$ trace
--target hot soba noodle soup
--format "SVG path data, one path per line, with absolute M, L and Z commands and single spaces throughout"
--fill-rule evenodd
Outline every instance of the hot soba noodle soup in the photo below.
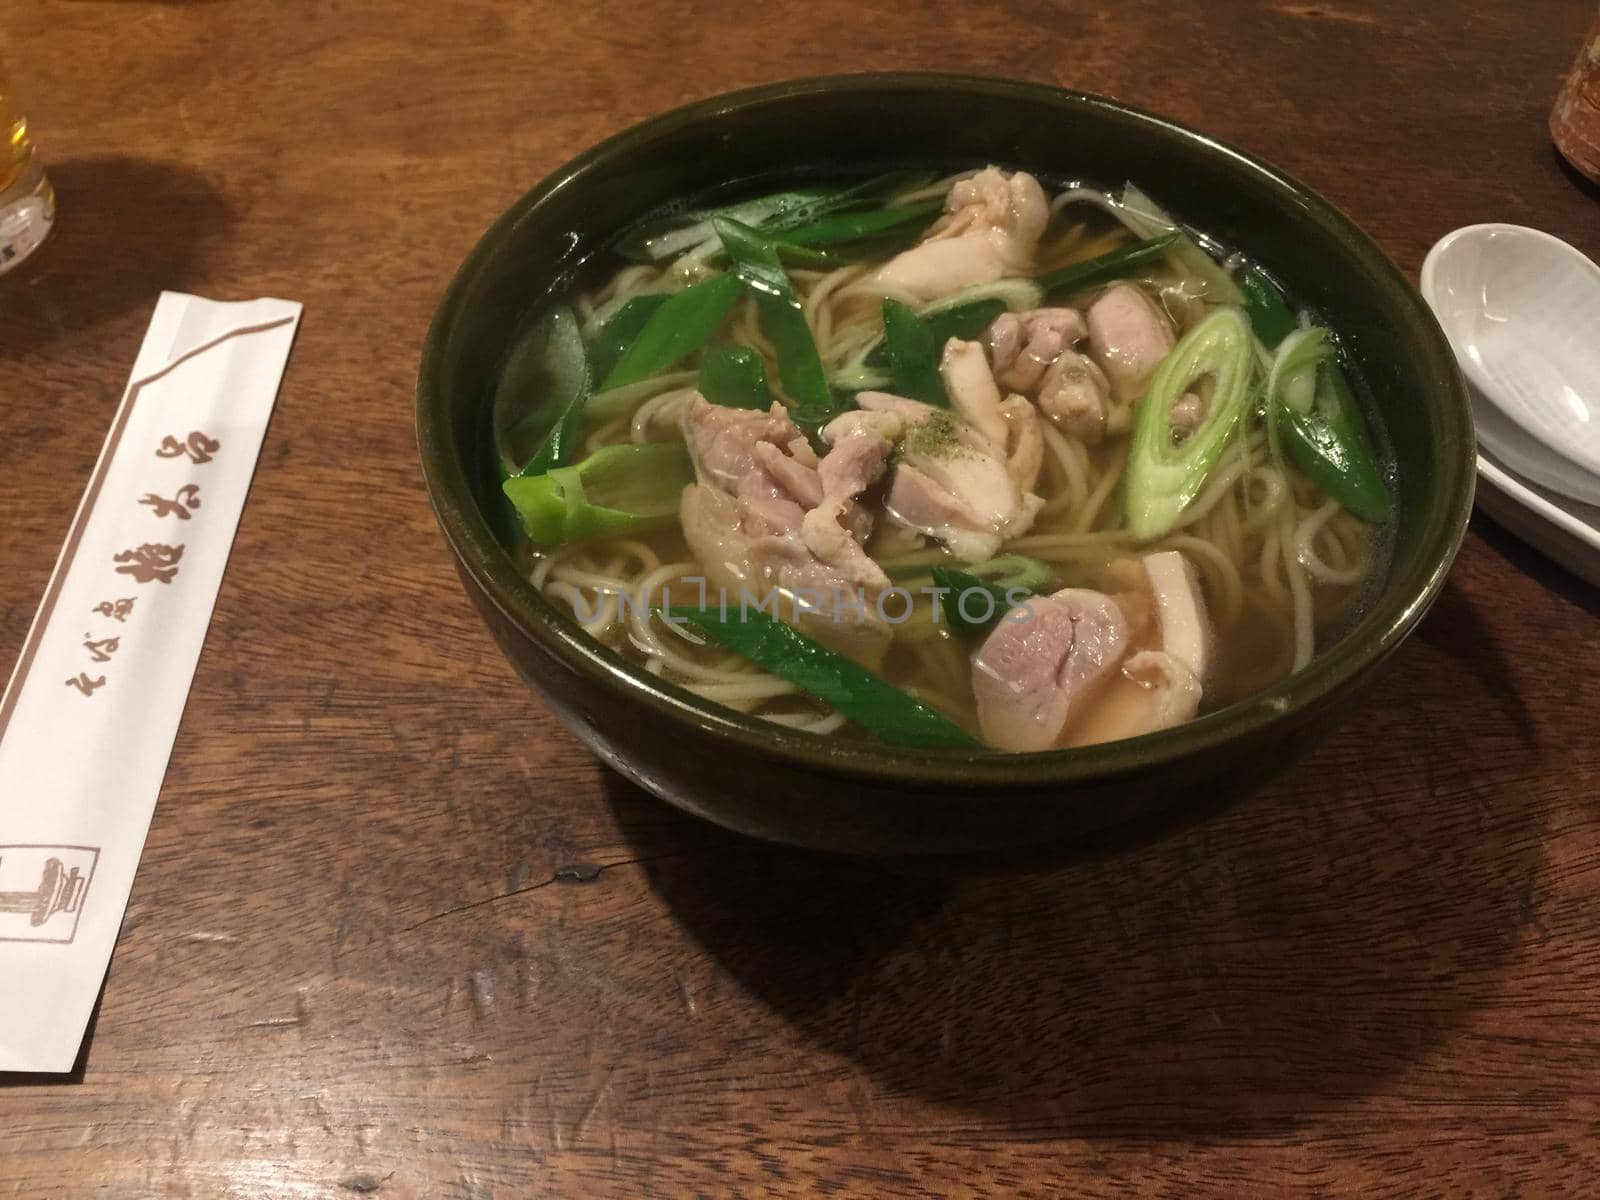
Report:
M 1115 195 L 1080 186 L 1049 191 L 1030 174 L 988 166 L 943 179 L 896 174 L 847 185 L 799 189 L 648 220 L 624 235 L 589 287 L 541 313 L 509 355 L 494 402 L 495 442 L 529 580 L 601 642 L 711 702 L 819 734 L 1026 752 L 1090 744 L 1166 728 L 1265 688 L 1300 668 L 1352 617 L 1383 568 L 1392 508 L 1380 430 L 1368 426 L 1356 397 L 1364 391 L 1331 330 L 1293 308 L 1266 274 L 1181 225 L 1131 183 Z

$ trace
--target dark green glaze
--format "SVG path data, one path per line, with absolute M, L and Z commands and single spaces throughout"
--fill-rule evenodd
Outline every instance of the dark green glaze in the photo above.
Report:
M 1193 805 L 1242 790 L 1322 730 L 1415 625 L 1439 591 L 1466 526 L 1473 488 L 1473 433 L 1463 384 L 1442 333 L 1413 288 L 1365 235 L 1326 202 L 1277 171 L 1189 129 L 1098 97 L 1031 84 L 943 75 L 887 74 L 808 80 L 732 94 L 666 114 L 598 145 L 546 179 L 491 228 L 465 262 L 441 304 L 423 350 L 417 397 L 418 436 L 426 484 L 468 590 L 518 671 L 604 760 L 657 795 L 725 826 L 779 841 L 865 853 L 951 851 L 1023 843 L 1100 827 L 1175 802 Z M 957 750 L 908 750 L 790 731 L 707 704 L 603 649 L 524 581 L 490 528 L 499 486 L 488 444 L 490 400 L 501 361 L 532 314 L 617 232 L 665 201 L 756 177 L 775 184 L 901 168 L 951 168 L 986 162 L 1026 167 L 1056 178 L 1086 177 L 1112 186 L 1131 178 L 1195 226 L 1246 252 L 1331 321 L 1368 386 L 1395 455 L 1398 516 L 1392 567 L 1366 614 L 1306 670 L 1264 693 L 1170 731 L 1104 746 L 1027 756 Z

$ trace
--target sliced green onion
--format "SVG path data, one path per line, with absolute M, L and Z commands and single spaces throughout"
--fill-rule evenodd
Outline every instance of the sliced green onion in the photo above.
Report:
M 1183 232 L 1176 221 L 1132 182 L 1125 184 L 1120 201 L 1123 222 L 1142 237 L 1153 238 L 1168 232 L 1176 232 L 1179 238 L 1170 249 L 1170 258 L 1181 270 L 1200 279 L 1205 286 L 1205 298 L 1215 303 L 1243 304 L 1244 296 L 1230 275 L 1193 238 Z
M 940 712 L 918 702 L 853 661 L 759 611 L 674 606 L 664 612 L 669 619 L 687 623 L 713 641 L 818 698 L 887 743 L 906 746 L 978 748 L 979 742 Z
M 826 215 L 861 207 L 879 205 L 882 201 L 931 181 L 931 176 L 924 172 L 895 171 L 876 176 L 842 189 L 820 193 L 807 202 L 787 208 L 772 216 L 756 222 L 733 212 L 728 215 L 747 224 L 756 225 L 768 236 L 778 237 L 793 229 L 816 222 Z
M 695 477 L 687 449 L 682 442 L 613 445 L 604 447 L 575 465 L 551 469 L 542 475 L 511 478 L 502 483 L 504 493 L 516 508 L 527 538 L 544 547 L 596 536 L 615 536 L 654 528 L 676 519 L 681 491 Z
M 1267 385 L 1269 416 L 1288 456 L 1321 491 L 1357 517 L 1374 524 L 1388 520 L 1393 504 L 1354 398 L 1326 331 L 1318 327 L 1299 328 L 1277 288 L 1257 268 L 1246 266 L 1238 276 L 1255 334 L 1267 348 L 1274 349 Z
M 939 370 L 939 357 L 942 345 L 931 326 L 906 305 L 891 298 L 885 298 L 882 303 L 885 345 L 889 362 L 890 388 L 896 394 L 938 407 L 948 407 L 949 402 Z
M 798 297 L 771 244 L 755 230 L 735 220 L 718 217 L 712 221 L 733 266 L 733 273 L 749 289 L 761 313 L 763 329 L 776 350 L 780 380 L 792 400 L 799 406 L 818 410 L 833 407 L 833 400 L 822 363 Z
M 648 293 L 630 298 L 602 325 L 589 351 L 592 374 L 595 379 L 605 380 L 627 349 L 640 335 L 650 319 L 670 298 L 670 293 Z
M 726 216 L 755 226 L 792 211 L 807 213 L 814 211 L 810 206 L 835 193 L 822 189 L 806 189 L 775 193 L 708 210 L 699 210 L 643 221 L 631 229 L 615 244 L 619 253 L 636 261 L 652 263 L 664 262 L 716 238 L 711 222 L 713 216 Z
M 518 339 L 504 362 L 491 404 L 490 454 L 495 472 L 501 480 L 514 476 L 533 458 L 558 421 L 576 427 L 582 420 L 575 402 L 587 398 L 590 382 L 577 320 L 570 309 L 560 308 L 541 314 Z M 487 515 L 498 537 L 508 546 L 516 541 L 518 521 L 508 504 L 499 504 Z M 565 450 L 566 434 L 554 449 Z
M 878 235 L 915 223 L 920 227 L 934 214 L 942 210 L 943 200 L 934 199 L 906 206 L 832 215 L 782 232 L 783 242 L 805 246 L 826 245 L 851 242 Z
M 961 633 L 975 635 L 988 632 L 1011 610 L 1045 586 L 1054 576 L 1053 570 L 1045 564 L 1021 555 L 1005 555 L 962 570 L 937 564 L 930 569 L 934 584 L 943 590 L 938 598 L 942 614 L 951 627 Z M 970 597 L 978 593 L 988 598 L 975 603 Z M 975 616 L 972 611 L 976 606 L 979 611 Z
M 998 315 L 1006 311 L 1005 301 L 998 299 L 979 299 L 955 307 L 920 310 L 919 315 L 933 331 L 941 346 L 950 339 L 977 340 Z
M 724 344 L 709 347 L 701 359 L 698 387 L 700 394 L 711 403 L 727 407 L 765 410 L 770 407 L 772 400 L 761 355 L 754 348 L 741 344 Z
M 1149 197 L 1131 183 L 1127 183 L 1119 199 L 1093 188 L 1079 188 L 1058 197 L 1057 203 L 1088 202 L 1101 208 L 1140 238 L 1151 239 L 1175 232 L 1179 238 L 1169 249 L 1170 260 L 1186 274 L 1198 278 L 1204 285 L 1206 299 L 1217 303 L 1243 304 L 1244 298 L 1235 282 L 1221 266 L 1192 238 L 1182 231 L 1176 222 Z
M 1247 264 L 1237 274 L 1237 284 L 1244 297 L 1244 307 L 1255 334 L 1268 350 L 1275 350 L 1282 341 L 1296 329 L 1296 321 L 1278 289 L 1258 268 Z
M 782 264 L 787 267 L 818 270 L 830 270 L 845 264 L 846 260 L 830 252 L 807 246 L 779 240 L 771 242 Z
M 1279 345 L 1268 380 L 1270 415 L 1286 452 L 1308 479 L 1343 508 L 1365 521 L 1381 524 L 1392 512 L 1392 501 L 1347 380 L 1324 330 L 1315 327 L 1293 332 Z
M 787 239 L 785 232 L 817 224 L 831 215 L 869 207 L 881 208 L 885 199 L 927 183 L 932 177 L 920 172 L 891 172 L 845 188 L 799 189 L 775 193 L 715 208 L 673 214 L 640 223 L 617 240 L 616 249 L 625 256 L 640 262 L 662 263 L 679 258 L 702 264 L 717 253 L 718 239 L 712 223 L 716 217 L 728 218 L 757 229 L 773 241 L 783 260 L 791 265 L 823 269 L 839 265 L 839 259 L 810 248 L 818 240 L 847 240 L 813 232 L 807 239 Z M 857 240 L 869 237 L 876 228 L 893 232 L 909 218 L 878 218 L 866 225 L 867 232 L 854 235 Z
M 922 308 L 916 314 L 931 332 L 939 353 L 951 338 L 969 341 L 978 340 L 996 317 L 1007 310 L 1006 303 L 1000 299 L 979 299 L 948 308 Z M 890 362 L 887 340 L 873 348 L 862 361 L 866 367 L 887 368 Z
M 1282 339 L 1273 358 L 1266 385 L 1269 397 L 1302 415 L 1310 412 L 1315 398 L 1318 367 L 1334 353 L 1325 330 L 1318 326 L 1294 330 Z
M 1178 233 L 1168 233 L 1148 240 L 1135 243 L 1037 277 L 1033 281 L 1045 297 L 1055 294 L 1071 294 L 1105 283 L 1129 277 L 1146 264 L 1162 256 L 1178 242 Z
M 492 420 L 498 462 L 503 475 L 534 474 L 569 460 L 581 437 L 584 409 L 590 394 L 590 373 L 577 318 L 569 307 L 555 307 L 533 326 L 513 350 L 497 388 L 492 407 Z
M 931 178 L 924 173 L 893 172 L 844 188 L 797 189 L 774 193 L 718 207 L 668 215 L 640 222 L 618 239 L 615 249 L 630 260 L 651 263 L 662 263 L 717 239 L 711 224 L 713 217 L 731 218 L 774 235 L 818 221 L 827 214 L 879 203 L 888 196 L 911 189 Z
M 1241 311 L 1232 307 L 1219 308 L 1190 329 L 1162 361 L 1137 407 L 1125 476 L 1124 499 L 1130 533 L 1139 541 L 1150 541 L 1167 534 L 1199 491 L 1224 450 L 1245 409 L 1254 375 L 1255 359 L 1253 337 Z M 1172 408 L 1185 393 L 1207 376 L 1211 381 L 1208 409 L 1201 422 L 1184 441 L 1175 445 L 1171 423 Z
M 621 354 L 615 365 L 604 378 L 602 390 L 617 388 L 654 375 L 670 367 L 705 344 L 721 324 L 739 291 L 740 279 L 729 272 L 706 279 L 670 296 L 651 313 L 633 341 Z

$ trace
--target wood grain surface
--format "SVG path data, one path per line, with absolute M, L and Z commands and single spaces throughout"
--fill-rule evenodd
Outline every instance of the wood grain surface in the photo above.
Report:
M 303 300 L 305 312 L 86 1054 L 71 1079 L 0 1082 L 0 1195 L 38 1197 L 982 1196 L 1595 1195 L 1600 1168 L 1600 614 L 1595 595 L 1479 517 L 1440 604 L 1344 727 L 1276 786 L 1217 811 L 1026 861 L 874 865 L 800 855 L 746 842 L 678 815 L 601 768 L 518 683 L 469 610 L 422 492 L 412 434 L 411 387 L 424 329 L 449 274 L 490 220 L 541 176 L 597 139 L 667 107 L 728 88 L 831 70 L 922 67 L 1004 74 L 1097 90 L 1187 120 L 1272 160 L 1348 210 L 1409 273 L 1447 229 L 1486 219 L 1536 224 L 1600 256 L 1600 203 L 1550 149 L 1545 118 L 1594 7 L 1579 0 L 1044 3 L 653 3 L 39 0 L 0 9 L 0 36 L 60 195 L 60 225 L 35 263 L 0 281 L 0 658 L 14 658 L 161 288 Z

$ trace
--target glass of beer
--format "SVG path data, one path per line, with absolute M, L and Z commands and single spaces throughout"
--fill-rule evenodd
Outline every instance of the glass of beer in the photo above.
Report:
M 54 221 L 55 197 L 28 134 L 27 124 L 4 67 L 0 62 L 0 275 L 20 264 L 44 239 Z

